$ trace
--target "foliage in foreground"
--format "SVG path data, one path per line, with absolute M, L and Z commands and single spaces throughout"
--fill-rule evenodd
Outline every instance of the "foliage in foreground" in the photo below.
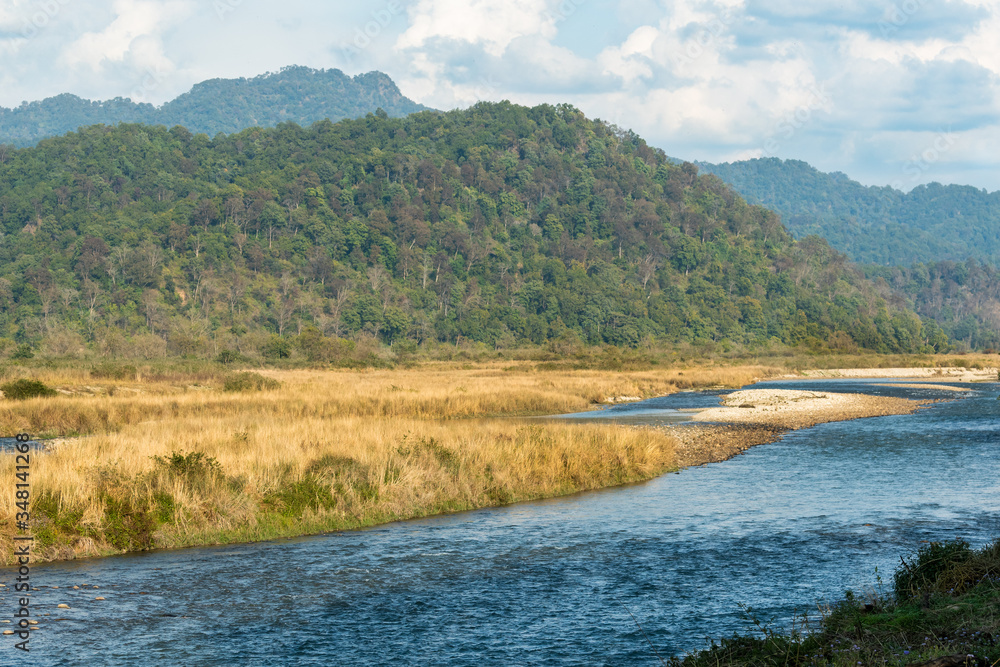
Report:
M 894 575 L 894 591 L 890 594 L 870 593 L 860 597 L 848 590 L 844 599 L 830 609 L 818 631 L 811 633 L 794 632 L 785 634 L 763 626 L 754 635 L 737 635 L 713 644 L 709 649 L 681 658 L 670 659 L 673 667 L 716 667 L 720 665 L 742 665 L 766 667 L 820 665 L 855 666 L 860 665 L 910 665 L 945 656 L 959 656 L 957 664 L 996 665 L 1000 659 L 997 639 L 1000 635 L 1000 544 L 1000 540 L 975 551 L 964 541 L 933 543 L 922 548 L 910 559 L 904 559 Z

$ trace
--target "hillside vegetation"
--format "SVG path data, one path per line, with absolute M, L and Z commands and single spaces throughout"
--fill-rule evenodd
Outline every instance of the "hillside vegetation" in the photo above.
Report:
M 761 204 L 780 213 L 790 232 L 798 238 L 813 234 L 820 235 L 856 262 L 889 265 L 903 265 L 942 261 L 962 261 L 973 258 L 996 266 L 1000 258 L 1000 192 L 991 193 L 969 186 L 932 184 L 918 186 L 907 194 L 889 187 L 866 187 L 841 173 L 824 174 L 802 161 L 767 158 L 715 165 L 699 162 L 701 170 L 716 175 L 752 202 Z
M 473 342 L 495 349 L 552 342 L 633 347 L 652 341 L 754 346 L 777 341 L 819 349 L 927 352 L 948 346 L 943 332 L 903 307 L 892 306 L 845 258 L 815 236 L 794 242 L 773 212 L 747 203 L 715 177 L 699 177 L 693 164 L 676 165 L 637 136 L 589 119 L 570 106 L 482 104 L 461 112 L 422 112 L 397 120 L 382 112 L 337 123 L 322 121 L 307 129 L 291 123 L 212 138 L 183 129 L 141 125 L 95 126 L 0 156 L 0 347 L 14 357 L 103 355 L 154 358 L 172 354 L 225 360 L 300 357 L 316 363 L 342 360 L 387 345 L 400 354 L 429 343 Z
M 871 265 L 865 268 L 866 274 L 881 285 L 884 279 L 885 297 L 900 306 L 913 308 L 924 317 L 933 318 L 957 346 L 990 351 L 1000 349 L 1000 271 L 971 258 L 968 262 L 953 262 L 947 261 L 916 264 L 908 268 Z
M 390 116 L 403 116 L 426 108 L 404 97 L 391 79 L 380 71 L 349 77 L 339 70 L 315 70 L 304 67 L 287 67 L 278 72 L 247 79 L 214 79 L 197 84 L 192 90 L 159 107 L 120 98 L 106 101 L 92 101 L 65 94 L 37 102 L 25 103 L 14 109 L 0 108 L 0 143 L 21 147 L 35 144 L 40 139 L 64 134 L 85 126 L 100 124 L 112 125 L 123 122 L 185 127 L 194 132 L 213 136 L 220 132 L 232 133 L 251 127 L 272 127 L 282 122 L 294 122 L 307 125 L 325 119 L 356 118 L 383 108 Z

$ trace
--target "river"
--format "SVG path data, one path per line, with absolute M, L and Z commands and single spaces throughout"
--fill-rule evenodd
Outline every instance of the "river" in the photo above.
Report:
M 461 665 L 655 665 L 663 657 L 702 648 L 706 641 L 749 628 L 740 605 L 750 605 L 759 620 L 784 627 L 802 611 L 816 617 L 817 605 L 876 583 L 876 570 L 888 585 L 899 556 L 917 549 L 923 541 L 964 538 L 978 545 L 1000 534 L 1000 385 L 982 383 L 967 395 L 924 389 L 884 388 L 863 380 L 760 384 L 767 387 L 854 391 L 922 398 L 957 398 L 910 415 L 832 423 L 797 432 L 725 462 L 689 469 L 634 486 L 315 537 L 256 544 L 179 550 L 37 566 L 32 571 L 40 629 L 33 633 L 30 657 L 16 654 L 11 636 L 1 638 L 0 663 L 35 665 Z M 676 408 L 699 407 L 715 398 L 688 394 L 617 407 L 600 417 L 670 422 Z M 0 607 L 15 611 L 9 587 L 0 593 Z M 0 581 L 11 587 L 14 573 L 4 569 Z M 652 648 L 630 615 L 642 625 Z

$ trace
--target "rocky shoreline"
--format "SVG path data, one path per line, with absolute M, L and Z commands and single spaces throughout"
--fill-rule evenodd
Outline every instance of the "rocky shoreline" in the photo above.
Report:
M 724 461 L 758 445 L 775 442 L 787 432 L 823 423 L 889 415 L 910 414 L 935 401 L 822 392 L 768 389 L 754 389 L 735 392 L 724 397 L 722 406 L 700 411 L 691 422 L 663 427 L 677 440 L 677 464 L 680 468 Z

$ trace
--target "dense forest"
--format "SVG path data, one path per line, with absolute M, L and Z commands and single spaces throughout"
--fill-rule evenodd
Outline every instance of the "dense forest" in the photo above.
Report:
M 421 344 L 472 342 L 498 349 L 548 343 L 635 346 L 650 342 L 756 346 L 777 342 L 819 349 L 909 351 L 944 349 L 949 343 L 940 328 L 905 307 L 889 304 L 846 258 L 816 236 L 793 241 L 774 212 L 747 203 L 715 176 L 699 176 L 693 164 L 677 164 L 634 134 L 584 117 L 576 108 L 481 103 L 468 110 L 390 118 L 383 110 L 359 119 L 316 123 L 307 129 L 291 123 L 212 138 L 183 129 L 133 124 L 95 126 L 0 155 L 0 346 L 6 354 L 236 357 L 335 360 L 358 347 L 386 346 L 411 351 Z
M 21 147 L 33 145 L 40 139 L 64 134 L 82 127 L 97 124 L 137 123 L 184 126 L 193 132 L 215 136 L 218 132 L 233 133 L 251 127 L 272 127 L 282 122 L 294 122 L 305 126 L 326 119 L 357 118 L 382 107 L 390 116 L 402 116 L 425 109 L 402 95 L 393 81 L 383 73 L 375 72 L 349 77 L 339 70 L 319 70 L 292 66 L 275 73 L 262 75 L 251 79 L 216 79 L 199 83 L 189 92 L 159 107 L 120 98 L 101 102 L 85 100 L 73 95 L 66 94 L 37 102 L 25 103 L 14 109 L 0 108 L 0 143 Z
M 866 267 L 866 273 L 879 284 L 884 280 L 886 298 L 900 307 L 912 308 L 925 317 L 934 319 L 955 343 L 968 348 L 1000 350 L 1000 270 L 973 260 L 958 263 L 948 261 L 915 264 L 910 268 L 871 266 Z
M 798 239 L 814 233 L 827 239 L 831 245 L 858 262 L 892 266 L 943 261 L 962 261 L 971 258 L 996 266 L 1000 260 L 1000 192 L 991 193 L 969 186 L 932 184 L 918 186 L 907 194 L 889 187 L 866 187 L 840 173 L 822 173 L 804 162 L 769 158 L 715 165 L 699 163 L 701 170 L 716 175 L 752 202 L 764 205 L 780 213 L 790 232 Z

